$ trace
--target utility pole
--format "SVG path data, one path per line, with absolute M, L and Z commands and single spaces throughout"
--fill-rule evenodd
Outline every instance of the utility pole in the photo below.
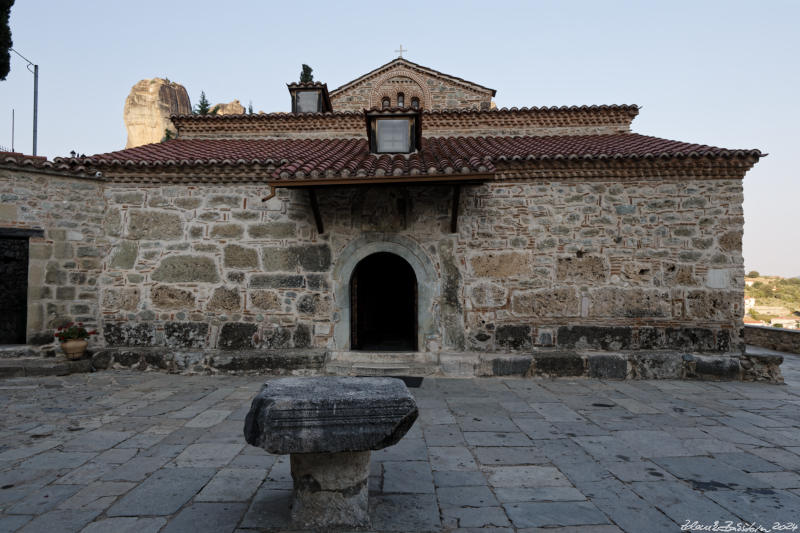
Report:
M 38 77 L 39 67 L 12 48 L 10 50 L 27 62 L 27 69 L 34 74 L 33 113 L 33 140 L 32 155 L 37 155 L 38 120 Z M 33 70 L 31 70 L 31 66 L 33 66 Z

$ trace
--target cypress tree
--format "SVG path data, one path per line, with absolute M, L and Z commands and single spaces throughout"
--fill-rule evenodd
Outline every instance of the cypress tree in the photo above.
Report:
M 205 95 L 204 91 L 201 91 L 200 99 L 194 110 L 194 114 L 203 115 L 207 115 L 211 113 L 210 104 Z
M 10 49 L 13 45 L 9 20 L 10 18 L 10 10 L 15 0 L 0 0 L 0 81 L 5 80 L 10 70 Z
M 313 82 L 313 77 L 312 73 L 313 69 L 309 66 L 303 63 L 302 67 L 302 71 L 300 75 L 300 83 L 309 83 Z

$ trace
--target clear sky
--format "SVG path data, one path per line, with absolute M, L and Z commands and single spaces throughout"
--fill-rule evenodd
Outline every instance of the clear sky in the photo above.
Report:
M 213 104 L 237 99 L 262 111 L 288 111 L 290 105 L 285 83 L 297 80 L 302 62 L 313 66 L 315 78 L 334 88 L 393 59 L 401 42 L 407 50 L 404 57 L 421 64 L 498 90 L 495 100 L 499 107 L 598 104 L 639 104 L 642 108 L 632 127 L 637 133 L 731 148 L 758 148 L 768 153 L 745 177 L 745 267 L 765 274 L 800 276 L 798 149 L 800 120 L 800 1 L 673 1 L 667 2 L 577 1 L 327 2 L 157 1 L 83 0 L 79 2 L 18 0 L 10 13 L 14 47 L 40 66 L 39 123 L 39 154 L 54 157 L 74 150 L 89 155 L 123 148 L 127 139 L 122 116 L 126 96 L 137 80 L 164 76 L 185 86 L 195 104 L 202 89 Z M 22 60 L 12 55 L 12 71 L 0 87 L 0 145 L 11 147 L 11 109 L 16 109 L 16 150 L 31 153 L 32 77 Z

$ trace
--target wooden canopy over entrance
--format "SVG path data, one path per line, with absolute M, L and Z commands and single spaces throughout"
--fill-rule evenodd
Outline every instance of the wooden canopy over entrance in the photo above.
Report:
M 389 186 L 412 185 L 449 186 L 453 189 L 451 212 L 450 232 L 455 234 L 458 230 L 458 209 L 460 198 L 461 187 L 468 185 L 478 185 L 495 179 L 494 174 L 484 173 L 478 174 L 441 175 L 433 176 L 410 176 L 396 177 L 392 176 L 380 177 L 332 179 L 328 178 L 319 179 L 311 178 L 302 180 L 282 181 L 275 183 L 268 183 L 271 189 L 270 194 L 261 201 L 266 201 L 274 197 L 278 188 L 304 189 L 308 192 L 309 202 L 316 227 L 319 234 L 324 234 L 324 225 L 319 208 L 317 193 L 326 190 L 324 189 L 372 185 Z

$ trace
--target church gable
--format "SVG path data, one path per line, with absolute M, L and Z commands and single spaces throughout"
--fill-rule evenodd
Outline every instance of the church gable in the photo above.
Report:
M 385 102 L 391 107 L 411 107 L 416 101 L 421 108 L 428 110 L 459 109 L 490 109 L 491 100 L 496 91 L 468 81 L 436 71 L 401 58 L 398 58 L 332 91 L 330 96 L 334 111 L 360 111 L 366 108 L 383 107 Z

